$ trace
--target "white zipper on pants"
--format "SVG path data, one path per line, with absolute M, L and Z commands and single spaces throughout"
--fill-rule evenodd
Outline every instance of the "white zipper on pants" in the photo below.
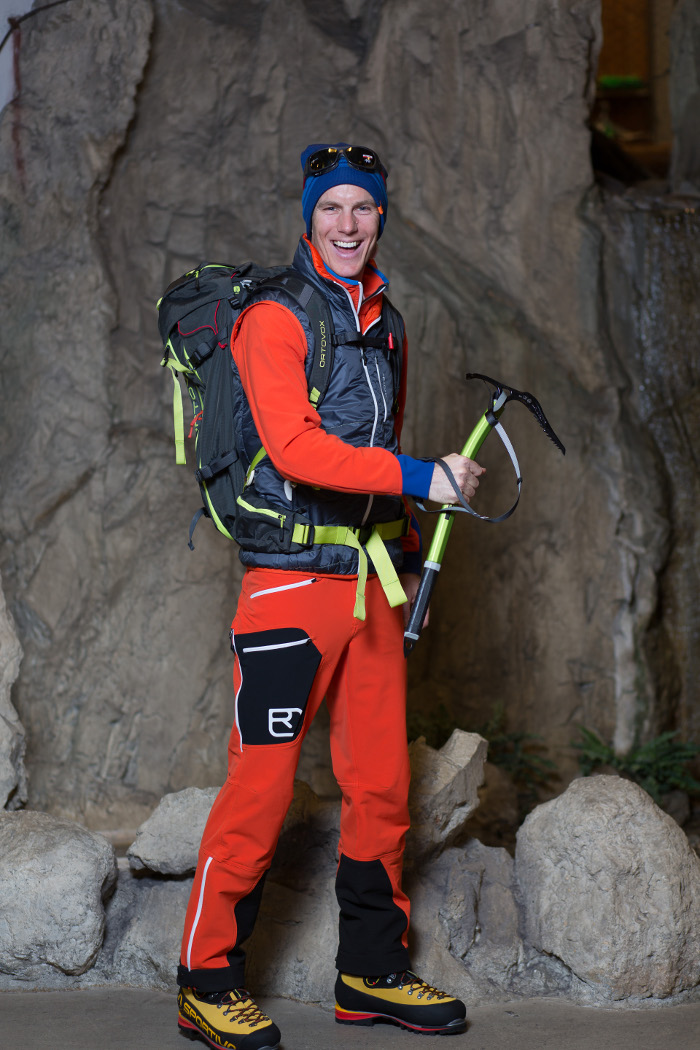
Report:
M 290 584 L 274 587 L 255 592 L 250 595 L 251 599 L 264 595 L 270 594 L 306 586 L 313 583 L 317 582 L 317 578 L 311 578 L 306 580 L 301 581 Z
M 245 653 L 276 650 L 307 644 L 309 637 L 285 643 L 281 643 L 268 645 L 245 647 L 241 651 Z

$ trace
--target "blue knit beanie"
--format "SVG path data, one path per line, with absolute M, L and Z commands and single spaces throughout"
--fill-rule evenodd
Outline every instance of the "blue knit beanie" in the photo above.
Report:
M 379 208 L 380 214 L 379 237 L 383 231 L 388 207 L 386 180 L 381 172 L 368 172 L 357 169 L 348 164 L 346 157 L 342 154 L 338 166 L 329 171 L 316 175 L 305 177 L 302 198 L 302 211 L 308 234 L 310 237 L 313 211 L 320 198 L 330 187 L 347 184 L 356 185 L 368 191 Z M 303 170 L 309 157 L 318 150 L 331 147 L 340 150 L 350 144 L 346 143 L 327 144 L 310 144 L 301 154 L 301 165 Z

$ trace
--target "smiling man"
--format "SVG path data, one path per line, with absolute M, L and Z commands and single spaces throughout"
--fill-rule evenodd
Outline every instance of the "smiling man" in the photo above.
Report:
M 237 445 L 248 469 L 244 498 L 260 519 L 240 553 L 246 572 L 232 630 L 236 716 L 229 746 L 229 773 L 205 828 L 185 926 L 180 969 L 179 1024 L 184 1034 L 213 1046 L 249 1050 L 277 1048 L 281 1033 L 245 991 L 243 944 L 252 932 L 264 881 L 289 804 L 302 741 L 323 699 L 329 708 L 333 770 L 343 794 L 336 888 L 340 911 L 335 1020 L 348 1025 L 390 1022 L 421 1034 L 450 1034 L 465 1030 L 465 1005 L 411 972 L 407 941 L 410 907 L 401 882 L 404 841 L 409 824 L 403 628 L 420 579 L 420 541 L 415 520 L 406 509 L 405 496 L 426 497 L 441 503 L 456 501 L 453 489 L 436 462 L 402 455 L 399 444 L 405 399 L 407 347 L 403 321 L 385 295 L 387 282 L 372 259 L 387 216 L 386 170 L 373 149 L 342 144 L 309 146 L 301 156 L 304 179 L 302 210 L 307 229 L 295 254 L 292 274 L 308 292 L 295 297 L 278 284 L 258 292 L 239 318 L 232 336 L 233 369 L 239 397 Z M 330 378 L 322 398 L 312 385 L 315 331 L 304 308 L 314 290 L 324 298 L 333 331 Z M 445 458 L 467 500 L 473 496 L 483 469 L 455 452 Z M 279 521 L 291 510 L 309 524 L 282 544 Z
M 363 188 L 352 185 L 341 185 L 325 191 L 314 210 L 311 241 L 329 270 L 336 273 L 340 278 L 359 279 L 374 253 L 379 235 L 379 212 L 376 204 Z

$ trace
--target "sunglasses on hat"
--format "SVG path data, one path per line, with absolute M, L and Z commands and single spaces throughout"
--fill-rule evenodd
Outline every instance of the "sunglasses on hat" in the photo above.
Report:
M 343 148 L 327 147 L 319 150 L 310 155 L 304 166 L 304 178 L 323 174 L 336 168 L 344 155 L 348 164 L 355 169 L 369 173 L 379 172 L 386 179 L 386 172 L 376 152 L 370 149 L 359 146 L 348 146 Z

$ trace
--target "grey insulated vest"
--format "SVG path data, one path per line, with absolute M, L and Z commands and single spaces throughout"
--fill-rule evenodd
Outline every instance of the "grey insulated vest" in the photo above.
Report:
M 251 512 L 241 519 L 241 533 L 236 535 L 243 565 L 345 575 L 358 573 L 358 550 L 338 543 L 313 543 L 313 528 L 306 529 L 305 542 L 294 542 L 302 526 L 341 525 L 363 530 L 358 539 L 364 545 L 372 525 L 396 521 L 406 516 L 401 497 L 346 493 L 291 483 L 282 477 L 267 455 L 260 458 L 242 497 Z M 398 447 L 394 424 L 402 364 L 403 321 L 385 297 L 381 318 L 365 333 L 360 333 L 357 315 L 344 287 L 317 274 L 306 241 L 300 240 L 292 268 L 324 295 L 334 330 L 334 357 L 330 381 L 318 410 L 324 430 L 355 447 L 383 447 L 396 454 Z M 235 413 L 237 428 L 236 443 L 248 466 L 262 448 L 235 364 L 234 373 L 238 404 Z M 274 287 L 256 294 L 253 301 L 276 301 L 290 309 L 300 321 L 307 339 L 306 372 L 310 381 L 315 336 L 307 313 L 281 288 Z M 385 545 L 395 568 L 400 571 L 403 555 L 400 537 L 386 540 Z M 381 342 L 381 347 L 353 345 L 351 340 L 361 334 Z M 390 348 L 389 332 L 393 334 L 394 348 Z

